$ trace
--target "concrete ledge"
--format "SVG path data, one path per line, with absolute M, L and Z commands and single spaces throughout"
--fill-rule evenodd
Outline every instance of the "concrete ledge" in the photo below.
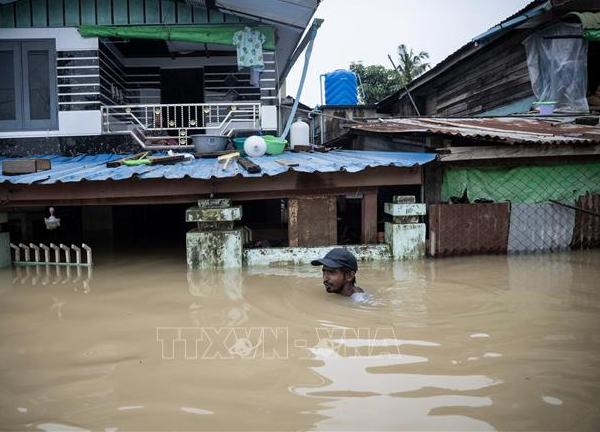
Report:
M 201 208 L 224 208 L 231 207 L 232 205 L 232 200 L 227 198 L 221 198 L 217 199 L 213 198 L 214 199 L 207 199 L 199 200 L 198 203 L 198 207 Z
M 410 204 L 388 203 L 384 203 L 384 212 L 392 216 L 421 216 L 426 215 L 426 204 Z
M 244 265 L 252 266 L 288 265 L 292 264 L 296 265 L 309 264 L 312 260 L 320 258 L 332 249 L 340 246 L 326 246 L 322 247 L 297 247 L 244 249 L 243 254 Z M 392 260 L 390 247 L 386 244 L 379 244 L 377 245 L 359 245 L 343 246 L 355 255 L 359 262 L 370 261 Z
M 241 206 L 234 206 L 236 207 L 222 208 L 209 208 L 193 207 L 186 210 L 186 222 L 223 222 L 240 220 L 242 217 L 242 210 Z

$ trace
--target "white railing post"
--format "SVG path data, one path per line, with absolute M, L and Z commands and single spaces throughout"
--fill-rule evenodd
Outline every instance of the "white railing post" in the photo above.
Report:
M 92 252 L 91 248 L 87 245 L 86 244 L 82 244 L 82 248 L 86 251 L 87 265 L 90 266 L 92 265 Z
M 40 248 L 36 245 L 30 242 L 29 247 L 34 250 L 34 261 L 37 263 L 41 262 L 40 261 Z
M 76 264 L 79 265 L 81 264 L 81 248 L 80 248 L 74 244 L 72 244 L 71 247 L 75 252 L 75 256 Z
M 50 256 L 49 247 L 44 244 L 41 243 L 39 244 L 40 248 L 44 251 L 44 262 L 46 263 L 50 263 Z
M 10 248 L 14 250 L 15 252 L 15 256 L 14 260 L 15 262 L 19 262 L 21 261 L 20 248 L 16 245 L 12 243 L 10 243 Z
M 50 243 L 50 248 L 54 250 L 55 254 L 55 261 L 56 263 L 60 263 L 60 248 L 56 245 L 54 243 Z
M 71 263 L 71 257 L 70 253 L 71 251 L 69 247 L 61 243 L 59 246 L 65 253 L 65 255 L 66 263 L 69 264 Z
M 20 242 L 19 247 L 24 250 L 25 263 L 30 261 L 30 248 L 26 245 Z

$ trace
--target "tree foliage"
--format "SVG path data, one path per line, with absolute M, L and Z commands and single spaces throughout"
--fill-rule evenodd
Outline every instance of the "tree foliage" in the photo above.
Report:
M 428 53 L 423 51 L 416 53 L 405 45 L 401 43 L 398 47 L 397 55 L 398 53 L 397 63 L 398 71 L 381 65 L 370 65 L 366 66 L 360 62 L 353 62 L 350 66 L 350 70 L 357 74 L 359 78 L 359 93 L 362 103 L 369 104 L 374 104 L 382 100 L 402 88 L 430 68 L 430 64 L 425 61 L 430 57 Z
M 350 70 L 357 74 L 359 81 L 359 93 L 362 103 L 367 104 L 374 104 L 403 87 L 399 75 L 392 69 L 388 69 L 381 65 L 372 65 L 366 66 L 359 62 L 357 63 L 353 62 L 350 66 Z
M 422 51 L 416 53 L 405 45 L 403 44 L 398 46 L 398 62 L 397 66 L 403 81 L 406 85 L 411 82 L 430 68 L 430 64 L 424 61 L 430 58 L 428 52 Z

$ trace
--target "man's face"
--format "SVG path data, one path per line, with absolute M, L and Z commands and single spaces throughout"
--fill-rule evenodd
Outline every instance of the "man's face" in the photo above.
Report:
M 352 276 L 340 269 L 331 268 L 323 266 L 322 270 L 323 278 L 323 283 L 328 293 L 337 293 L 341 292 L 345 284 L 351 280 Z

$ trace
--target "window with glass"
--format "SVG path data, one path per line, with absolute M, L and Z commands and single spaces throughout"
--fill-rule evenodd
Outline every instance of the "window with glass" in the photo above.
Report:
M 0 40 L 0 95 L 0 131 L 39 130 L 58 129 L 57 113 L 58 109 L 57 96 L 56 69 L 56 53 L 54 40 L 39 40 L 15 41 Z

